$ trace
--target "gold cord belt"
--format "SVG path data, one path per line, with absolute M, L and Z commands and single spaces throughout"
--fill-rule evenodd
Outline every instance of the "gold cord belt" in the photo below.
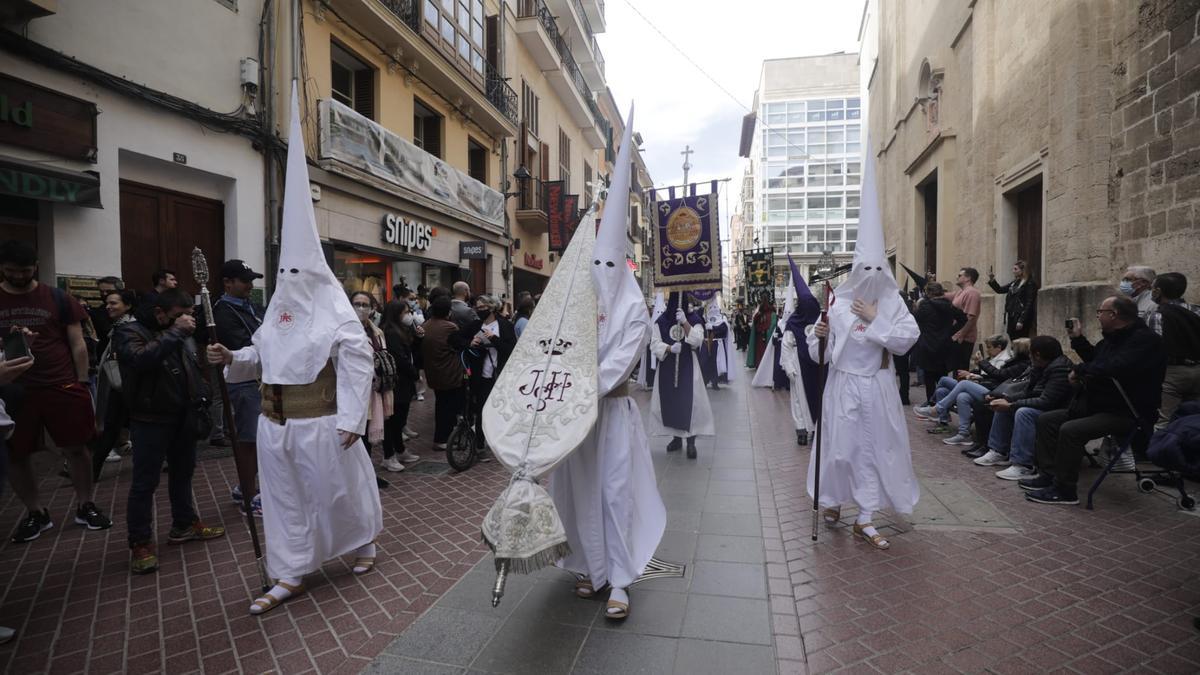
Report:
M 337 413 L 336 392 L 337 388 L 336 373 L 330 360 L 320 372 L 313 383 L 302 385 L 279 385 L 263 384 L 260 388 L 262 395 L 262 414 L 271 421 L 281 425 L 289 419 L 308 419 L 332 415 Z

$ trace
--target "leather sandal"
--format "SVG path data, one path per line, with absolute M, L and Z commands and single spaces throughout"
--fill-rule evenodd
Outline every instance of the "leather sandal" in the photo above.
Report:
M 881 550 L 887 550 L 890 546 L 890 542 L 877 533 L 874 535 L 869 535 L 863 530 L 867 527 L 873 526 L 869 523 L 862 525 L 855 523 L 853 527 L 853 533 L 858 536 L 864 539 L 874 547 Z
M 352 572 L 356 575 L 360 575 L 368 573 L 374 568 L 376 560 L 376 556 L 371 556 L 369 557 L 359 557 L 355 558 L 352 568 Z
M 841 506 L 822 509 L 822 515 L 824 522 L 828 525 L 835 525 L 840 521 L 841 515 Z
M 595 590 L 589 578 L 578 578 L 575 583 L 574 588 L 575 593 L 578 597 L 588 599 L 594 597 L 595 594 Z
M 281 600 L 272 595 L 267 593 L 253 601 L 251 608 L 250 613 L 254 615 L 261 615 L 273 609 L 277 606 L 303 592 L 304 588 L 303 583 L 295 586 L 280 581 L 276 584 L 282 587 L 290 593 L 289 597 Z M 254 611 L 257 607 L 258 611 Z
M 605 616 L 609 619 L 619 620 L 627 618 L 629 614 L 629 604 L 609 599 L 607 602 Z

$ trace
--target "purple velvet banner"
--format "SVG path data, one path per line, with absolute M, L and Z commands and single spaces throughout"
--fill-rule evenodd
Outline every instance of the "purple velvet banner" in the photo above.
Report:
M 665 291 L 687 291 L 717 289 L 721 288 L 721 258 L 717 196 L 716 192 L 705 195 L 690 195 L 657 203 L 657 235 L 655 239 L 657 245 L 655 278 L 656 288 Z

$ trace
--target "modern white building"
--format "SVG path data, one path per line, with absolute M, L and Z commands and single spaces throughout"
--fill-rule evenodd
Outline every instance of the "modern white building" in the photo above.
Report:
M 788 280 L 787 257 L 789 252 L 807 277 L 816 269 L 823 255 L 832 254 L 839 264 L 850 259 L 856 238 L 860 195 L 862 136 L 858 54 L 837 53 L 828 55 L 764 60 L 755 97 L 755 114 L 748 118 L 742 132 L 741 155 L 747 159 L 738 211 L 750 231 L 733 241 L 740 250 L 770 247 L 774 248 L 777 294 L 781 294 Z

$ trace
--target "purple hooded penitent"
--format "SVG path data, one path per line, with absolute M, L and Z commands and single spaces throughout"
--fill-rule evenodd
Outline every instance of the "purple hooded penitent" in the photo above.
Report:
M 799 347 L 798 354 L 800 371 L 807 401 L 813 419 L 818 419 L 820 412 L 820 394 L 818 390 L 819 366 L 809 356 L 808 349 L 803 346 L 807 344 L 806 328 L 820 319 L 820 304 L 807 285 L 798 270 L 794 261 L 789 254 L 788 258 L 795 290 L 795 309 L 787 319 L 786 328 L 794 336 Z

